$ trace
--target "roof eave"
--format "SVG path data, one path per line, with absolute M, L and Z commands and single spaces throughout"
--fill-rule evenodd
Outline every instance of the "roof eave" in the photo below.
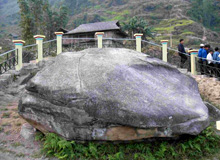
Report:
M 118 30 L 122 32 L 120 28 L 116 29 L 109 29 L 103 30 L 89 31 L 81 32 L 69 33 L 65 33 L 65 35 L 70 35 L 83 33 L 87 33 L 100 32 L 105 31 Z

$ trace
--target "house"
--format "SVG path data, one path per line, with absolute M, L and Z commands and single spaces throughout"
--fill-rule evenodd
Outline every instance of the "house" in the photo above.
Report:
M 19 36 L 17 34 L 11 33 L 10 32 L 9 37 L 13 40 L 17 40 Z
M 126 33 L 122 31 L 119 21 L 110 21 L 108 22 L 99 22 L 95 23 L 83 24 L 73 30 L 70 31 L 64 34 L 64 38 L 63 43 L 65 45 L 74 45 L 78 44 L 83 45 L 81 44 L 91 45 L 95 45 L 96 41 L 94 38 L 96 38 L 95 33 L 98 32 L 103 32 L 105 33 L 103 37 L 104 38 L 123 38 L 127 37 L 127 35 Z M 104 40 L 103 43 L 103 45 L 110 45 L 117 42 L 113 40 Z M 80 40 L 74 39 L 64 39 L 67 38 L 81 38 Z M 83 39 L 84 38 L 86 39 Z M 89 39 L 90 38 L 92 39 Z
M 56 32 L 63 32 L 64 34 L 68 32 L 69 32 L 69 31 L 63 28 L 59 28 Z

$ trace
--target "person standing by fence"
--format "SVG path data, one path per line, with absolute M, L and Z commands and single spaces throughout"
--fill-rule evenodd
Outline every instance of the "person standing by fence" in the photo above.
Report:
M 179 56 L 181 57 L 181 61 L 180 68 L 183 68 L 184 65 L 187 60 L 187 58 L 185 49 L 184 44 L 184 39 L 180 39 L 180 44 L 178 46 Z
M 220 58 L 219 48 L 217 47 L 216 46 L 215 51 L 213 55 L 213 60 L 215 61 L 219 61 L 219 62 L 214 62 L 214 65 L 216 69 L 215 70 L 215 75 L 216 79 L 218 76 L 220 79 Z
M 213 60 L 213 56 L 214 50 L 212 49 L 210 49 L 208 54 L 207 57 L 208 69 L 208 73 L 211 78 L 215 73 L 214 64 Z
M 204 44 L 200 44 L 200 48 L 198 54 L 198 59 L 199 57 L 198 62 L 201 74 L 205 73 L 204 72 L 203 70 L 203 66 L 202 63 L 203 65 L 202 57 L 202 53 L 204 49 L 205 44 L 204 46 Z
M 204 50 L 202 52 L 202 63 L 203 67 L 202 65 L 203 70 L 202 68 L 203 74 L 207 75 L 208 74 L 207 65 L 208 67 L 207 58 L 206 60 L 209 51 L 210 49 L 210 45 L 205 45 Z

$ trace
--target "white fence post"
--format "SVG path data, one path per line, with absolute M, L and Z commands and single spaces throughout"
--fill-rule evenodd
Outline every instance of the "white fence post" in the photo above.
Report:
M 97 36 L 98 40 L 98 48 L 103 48 L 103 38 L 104 32 L 96 32 L 95 35 Z
M 168 40 L 161 40 L 162 46 L 162 59 L 164 62 L 168 62 L 167 53 L 168 55 L 168 49 L 167 51 L 168 45 Z
M 23 58 L 22 57 L 23 51 L 22 47 L 23 49 L 23 44 L 26 42 L 22 40 L 13 40 L 14 45 L 15 43 L 16 55 L 18 65 L 17 63 L 16 68 L 16 70 L 20 70 L 22 68 L 23 64 Z
M 197 75 L 196 66 L 196 58 L 198 54 L 198 50 L 189 50 L 189 52 L 191 55 L 191 63 L 190 61 L 191 65 L 191 71 L 192 75 Z
M 64 33 L 62 32 L 55 32 L 57 39 L 57 54 L 58 56 L 61 52 L 62 54 L 62 37 Z
M 38 50 L 38 59 L 37 60 L 38 62 L 43 60 L 43 39 L 46 37 L 43 35 L 35 35 L 34 37 L 36 40 L 36 42 Z
M 141 43 L 143 34 L 141 33 L 137 33 L 133 35 L 136 37 L 136 51 L 141 52 L 142 48 Z

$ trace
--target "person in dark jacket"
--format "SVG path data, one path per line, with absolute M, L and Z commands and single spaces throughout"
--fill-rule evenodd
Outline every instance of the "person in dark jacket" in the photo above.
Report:
M 185 50 L 184 43 L 184 39 L 182 39 L 181 38 L 180 43 L 178 46 L 179 56 L 181 57 L 181 61 L 180 68 L 183 68 L 184 65 L 187 60 L 186 51 Z
M 205 44 L 204 46 L 204 44 L 200 44 L 200 48 L 198 54 L 198 62 L 201 74 L 205 73 L 204 72 L 203 67 L 202 63 L 203 65 L 202 57 L 202 53 L 204 49 Z

